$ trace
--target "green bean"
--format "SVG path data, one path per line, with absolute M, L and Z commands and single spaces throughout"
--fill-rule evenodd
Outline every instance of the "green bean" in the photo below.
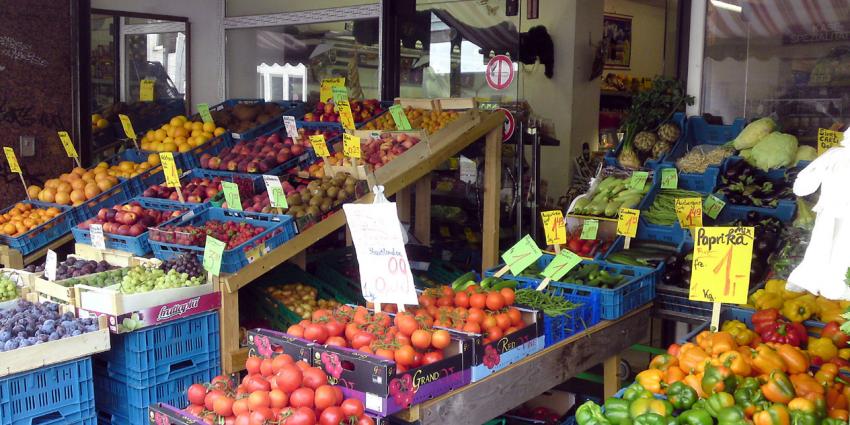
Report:
M 528 306 L 535 309 L 543 311 L 547 316 L 564 316 L 570 311 L 580 306 L 550 292 L 543 292 L 530 289 L 522 289 L 516 291 L 515 296 L 516 303 Z

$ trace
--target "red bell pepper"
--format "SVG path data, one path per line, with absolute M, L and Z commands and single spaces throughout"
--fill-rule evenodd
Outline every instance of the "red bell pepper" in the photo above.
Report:
M 821 333 L 821 337 L 829 338 L 832 340 L 836 347 L 841 348 L 847 347 L 848 340 L 850 340 L 850 336 L 840 330 L 840 324 L 834 321 L 826 323 Z
M 789 344 L 793 346 L 798 347 L 807 342 L 808 338 L 807 332 L 804 326 L 799 323 L 792 323 L 783 319 L 779 319 L 771 323 L 762 323 L 762 329 L 759 333 L 764 342 L 772 342 L 780 344 Z
M 766 330 L 773 327 L 774 322 L 775 323 L 782 318 L 778 309 L 774 308 L 758 311 L 752 315 L 751 319 L 754 329 L 758 334 L 762 334 Z

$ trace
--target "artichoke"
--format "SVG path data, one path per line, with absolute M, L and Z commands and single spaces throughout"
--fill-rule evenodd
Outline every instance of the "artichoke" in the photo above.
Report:
M 661 125 L 658 129 L 657 134 L 659 139 L 670 143 L 674 143 L 680 137 L 681 131 L 679 127 L 674 123 L 667 122 Z
M 652 157 L 656 159 L 661 158 L 661 156 L 670 151 L 672 147 L 671 143 L 668 141 L 660 141 L 653 146 L 652 151 Z
M 651 132 L 646 131 L 642 131 L 637 134 L 634 139 L 634 145 L 637 150 L 643 152 L 650 152 L 653 148 L 657 142 L 657 138 L 655 134 Z

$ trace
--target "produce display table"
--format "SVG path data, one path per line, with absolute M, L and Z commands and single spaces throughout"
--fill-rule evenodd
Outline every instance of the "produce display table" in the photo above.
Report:
M 476 112 L 455 121 L 431 136 L 428 143 L 418 143 L 416 152 L 411 151 L 387 164 L 375 173 L 377 184 L 383 185 L 385 196 L 393 195 L 427 177 L 432 170 L 477 140 L 486 136 L 484 178 L 484 188 L 500 188 L 502 131 L 504 116 L 497 112 Z M 222 293 L 221 318 L 221 343 L 223 370 L 228 374 L 242 369 L 248 354 L 248 349 L 240 347 L 239 316 L 239 290 L 278 265 L 288 260 L 304 261 L 303 254 L 308 247 L 345 225 L 345 213 L 341 210 L 303 231 L 292 239 L 235 273 L 218 277 Z M 483 232 L 482 271 L 498 264 L 498 244 L 499 190 L 485 190 L 484 196 L 483 227 L 495 231 Z M 430 216 L 427 210 L 417 207 L 420 218 L 425 213 L 424 222 L 430 222 Z M 359 203 L 368 203 L 372 201 L 372 193 L 355 201 Z M 419 192 L 424 192 L 425 186 L 421 184 Z M 423 197 L 423 193 L 418 193 L 417 198 Z M 418 234 L 426 233 L 420 228 Z
M 611 396 L 618 390 L 619 383 L 616 376 L 620 353 L 644 338 L 649 328 L 651 305 L 646 305 L 616 320 L 601 322 L 583 332 L 558 343 L 482 380 L 410 408 L 395 416 L 407 422 L 418 422 L 422 425 L 436 424 L 475 425 L 483 423 L 542 393 L 600 363 L 604 363 L 605 372 L 604 391 L 606 397 Z
M 69 232 L 63 236 L 53 241 L 44 247 L 33 252 L 26 256 L 24 256 L 17 250 L 5 245 L 0 245 L 0 264 L 8 268 L 21 269 L 28 265 L 45 256 L 48 250 L 54 250 L 74 240 L 73 234 Z

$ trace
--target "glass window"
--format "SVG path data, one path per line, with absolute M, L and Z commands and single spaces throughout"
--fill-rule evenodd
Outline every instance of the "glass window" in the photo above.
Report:
M 116 81 L 118 75 L 115 62 L 116 48 L 114 41 L 115 21 L 114 16 L 93 14 L 91 18 L 91 82 L 93 111 L 100 111 L 118 101 L 120 96 L 117 90 L 118 85 Z
M 149 25 L 125 25 L 125 31 L 130 32 L 125 35 L 125 89 L 125 101 L 134 101 L 139 99 L 139 81 L 143 79 L 155 79 L 154 92 L 154 99 L 181 99 L 185 97 L 186 87 L 186 37 L 184 32 L 172 32 L 154 33 L 144 30 Z

